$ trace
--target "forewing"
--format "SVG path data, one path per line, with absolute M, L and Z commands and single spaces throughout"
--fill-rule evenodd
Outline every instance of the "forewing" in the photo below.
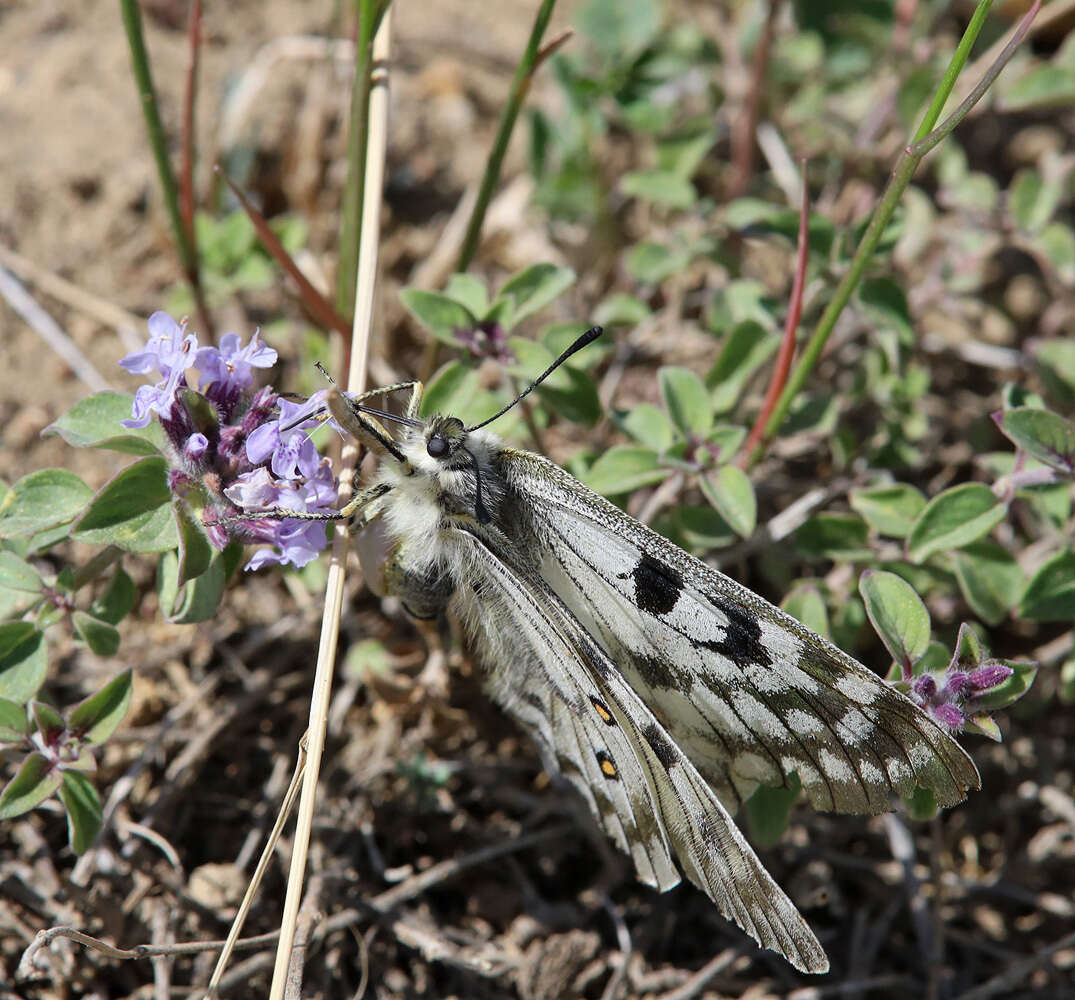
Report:
M 483 531 L 483 538 L 460 529 L 456 541 L 467 567 L 466 584 L 458 589 L 455 606 L 478 644 L 493 696 L 531 731 L 552 761 L 577 786 L 608 833 L 633 858 L 640 878 L 664 890 L 680 880 L 670 858 L 673 850 L 688 878 L 708 893 L 723 914 L 765 946 L 778 951 L 800 970 L 820 973 L 829 967 L 822 948 L 793 904 L 769 876 L 706 781 L 674 745 L 672 739 L 563 602 L 537 577 L 530 560 L 505 539 L 498 545 L 494 530 Z
M 591 492 L 554 464 L 529 453 L 512 452 L 506 465 L 514 495 L 526 509 L 522 519 L 540 531 L 541 576 L 605 650 L 725 803 L 734 804 L 748 796 L 760 782 L 776 785 L 794 770 L 815 807 L 839 812 L 876 813 L 888 809 L 891 792 L 909 796 L 916 784 L 931 789 L 940 805 L 951 805 L 980 784 L 974 763 L 958 744 L 926 714 L 851 657 L 736 582 L 709 567 Z

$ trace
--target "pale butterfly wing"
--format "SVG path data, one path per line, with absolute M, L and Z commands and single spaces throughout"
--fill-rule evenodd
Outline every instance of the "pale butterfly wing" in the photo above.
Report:
M 488 685 L 494 697 L 533 734 L 551 761 L 578 788 L 607 832 L 633 859 L 641 880 L 665 890 L 680 881 L 672 859 L 673 852 L 688 877 L 711 897 L 722 913 L 766 947 L 778 951 L 800 970 L 818 973 L 829 969 L 825 953 L 795 906 L 768 874 L 707 783 L 569 609 L 518 556 L 517 540 L 497 544 L 498 529 L 486 527 L 478 531 L 452 530 L 453 543 L 469 567 L 466 586 L 459 588 L 452 602 L 478 646 L 479 657 L 488 670 Z
M 587 489 L 553 463 L 531 453 L 507 451 L 504 466 L 513 494 L 530 508 L 521 517 L 541 534 L 542 577 L 617 665 L 623 675 L 726 804 L 737 805 L 761 783 L 780 784 L 795 770 L 815 808 L 842 812 L 877 813 L 889 809 L 891 792 L 909 796 L 916 784 L 931 789 L 940 805 L 952 805 L 981 784 L 975 765 L 962 748 L 924 712 L 852 658 L 758 596 L 693 557 Z

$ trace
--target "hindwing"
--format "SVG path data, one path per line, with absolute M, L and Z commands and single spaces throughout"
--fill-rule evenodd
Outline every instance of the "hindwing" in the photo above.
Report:
M 535 571 L 525 554 L 493 528 L 474 533 L 457 527 L 452 543 L 467 566 L 466 582 L 452 601 L 478 646 L 479 658 L 486 666 L 490 691 L 535 737 L 549 759 L 578 788 L 607 832 L 632 857 L 641 880 L 664 890 L 679 882 L 673 854 L 688 877 L 714 900 L 721 912 L 764 946 L 776 950 L 802 971 L 823 972 L 829 967 L 824 951 L 793 904 L 767 873 L 709 785 L 585 627 Z

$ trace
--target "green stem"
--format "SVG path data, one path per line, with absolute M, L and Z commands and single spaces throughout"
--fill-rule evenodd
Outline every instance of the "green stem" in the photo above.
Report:
M 345 316 L 353 316 L 362 214 L 363 210 L 372 68 L 372 41 L 388 3 L 375 0 L 358 0 L 358 37 L 356 49 L 356 63 L 351 102 L 351 125 L 348 146 L 348 171 L 341 209 L 341 226 L 337 278 L 336 311 Z
M 477 199 L 470 218 L 457 263 L 456 271 L 462 272 L 468 269 L 477 250 L 483 221 L 501 170 L 504 158 L 515 123 L 529 88 L 533 73 L 540 55 L 541 41 L 555 5 L 555 0 L 543 0 L 537 13 L 525 52 L 515 72 L 509 99 L 502 112 L 497 132 L 482 180 Z
M 124 551 L 114 545 L 109 545 L 96 554 L 88 561 L 75 571 L 72 583 L 72 591 L 76 592 L 83 587 L 101 577 L 108 569 L 122 558 Z
M 988 14 L 992 0 L 980 0 L 968 26 L 957 47 L 935 94 L 918 129 L 915 133 L 912 142 L 917 142 L 926 136 L 934 127 L 966 61 Z
M 860 281 L 901 198 L 923 157 L 955 127 L 982 95 L 1010 57 L 1022 35 L 1017 35 L 980 83 L 951 117 L 935 133 L 931 131 L 966 61 L 993 0 L 981 0 L 953 56 L 922 123 L 916 131 L 911 145 L 905 148 L 848 268 L 814 329 L 765 426 L 763 439 L 751 456 L 752 465 L 760 457 L 767 442 L 773 438 L 782 424 L 793 402 L 819 358 L 838 319 Z
M 132 65 L 151 147 L 156 164 L 163 197 L 177 245 L 184 274 L 193 283 L 197 270 L 195 253 L 182 219 L 179 203 L 177 185 L 168 155 L 167 141 L 161 119 L 149 60 L 143 36 L 140 8 L 136 0 L 119 0 L 131 55 Z

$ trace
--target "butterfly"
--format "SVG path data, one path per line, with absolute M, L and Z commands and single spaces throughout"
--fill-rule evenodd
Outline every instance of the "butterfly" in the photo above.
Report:
M 632 858 L 639 880 L 664 892 L 686 877 L 708 895 L 725 917 L 803 972 L 822 973 L 830 967 L 823 948 L 793 903 L 769 875 L 731 816 L 760 784 L 784 785 L 793 771 L 816 809 L 872 815 L 890 809 L 890 797 L 927 787 L 941 806 L 956 803 L 981 782 L 971 757 L 927 714 L 829 641 L 623 512 L 545 457 L 508 446 L 486 427 L 602 331 L 597 326 L 582 336 L 513 402 L 482 423 L 468 427 L 455 416 L 420 417 L 422 385 L 412 381 L 353 395 L 329 388 L 326 407 L 338 424 L 381 458 L 375 478 L 339 511 L 363 541 L 367 582 L 399 597 L 411 614 L 432 618 L 448 610 L 462 622 L 493 698 L 536 740 L 547 768 L 571 781 L 614 843 Z M 402 415 L 374 408 L 366 402 L 385 392 L 411 391 Z M 367 566 L 372 551 L 380 566 Z

